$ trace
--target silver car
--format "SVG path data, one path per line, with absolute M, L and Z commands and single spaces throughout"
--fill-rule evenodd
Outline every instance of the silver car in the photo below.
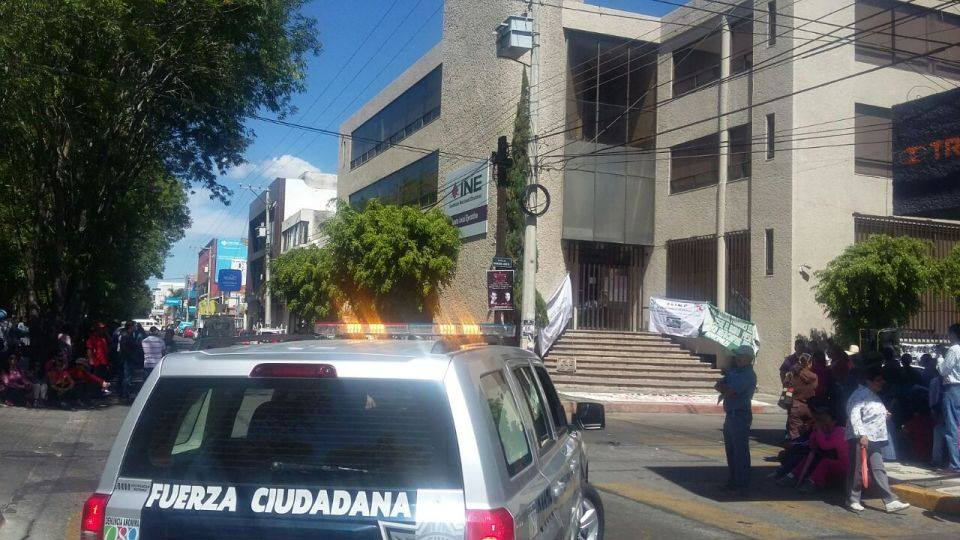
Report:
M 579 403 L 570 420 L 541 361 L 534 354 L 514 347 L 434 340 L 342 340 L 336 339 L 244 346 L 167 355 L 146 381 L 114 443 L 97 490 L 85 503 L 80 534 L 84 540 L 151 540 L 168 538 L 285 539 L 364 539 L 497 540 L 514 539 L 603 540 L 603 507 L 597 492 L 587 483 L 588 466 L 581 430 L 605 427 L 602 405 Z

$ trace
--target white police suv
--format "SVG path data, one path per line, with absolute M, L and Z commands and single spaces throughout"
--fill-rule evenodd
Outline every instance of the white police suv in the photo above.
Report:
M 358 335 L 365 339 L 326 339 L 234 347 L 168 355 L 150 375 L 117 436 L 97 490 L 83 506 L 81 539 L 125 540 L 187 538 L 245 539 L 508 540 L 520 539 L 603 540 L 603 508 L 596 491 L 587 484 L 587 461 L 580 430 L 604 427 L 603 406 L 579 403 L 570 423 L 542 362 L 534 354 L 514 347 L 483 344 L 479 334 L 512 334 L 512 327 L 489 325 L 338 325 L 327 333 Z M 467 333 L 471 338 L 444 336 Z

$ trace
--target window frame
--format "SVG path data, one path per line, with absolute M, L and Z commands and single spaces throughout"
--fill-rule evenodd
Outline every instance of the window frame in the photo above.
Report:
M 855 111 L 854 126 L 854 174 L 861 176 L 866 176 L 889 179 L 893 177 L 893 128 L 892 109 L 857 102 L 854 106 Z M 866 147 L 887 141 L 870 141 L 870 134 L 876 131 L 885 131 L 881 128 L 877 128 L 877 123 L 872 123 L 865 126 L 860 125 L 861 121 L 868 118 L 873 120 L 882 119 L 888 121 L 887 135 L 889 139 L 886 160 L 873 158 L 862 154 L 866 153 Z M 868 130 L 863 130 L 864 126 Z
M 728 129 L 728 144 L 727 149 L 728 155 L 727 178 L 727 182 L 735 182 L 747 180 L 752 176 L 752 124 L 748 122 Z M 746 138 L 734 145 L 734 132 L 740 130 L 746 130 Z M 746 156 L 738 163 L 732 163 L 732 159 L 735 154 Z M 735 169 L 744 174 L 734 177 L 731 172 Z M 735 149 L 741 150 L 735 152 Z
M 530 417 L 531 423 L 528 430 L 534 437 L 532 441 L 537 449 L 538 455 L 542 456 L 552 448 L 558 439 L 553 426 L 552 416 L 547 404 L 546 397 L 540 385 L 528 359 L 522 359 L 519 363 L 508 363 L 508 369 L 526 406 L 525 411 Z M 541 440 L 536 430 L 536 420 L 533 414 L 533 405 L 529 400 L 526 394 L 526 386 L 518 372 L 524 372 L 529 376 L 528 382 L 532 384 L 530 388 L 538 398 L 544 422 L 545 434 L 545 439 Z

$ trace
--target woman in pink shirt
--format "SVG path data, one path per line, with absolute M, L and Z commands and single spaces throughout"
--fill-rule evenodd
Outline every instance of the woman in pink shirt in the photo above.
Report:
M 9 355 L 7 368 L 1 372 L 0 382 L 5 389 L 4 399 L 6 404 L 11 405 L 16 404 L 18 405 L 26 403 L 34 384 L 19 368 L 19 354 L 15 354 Z
M 837 425 L 836 421 L 829 409 L 818 409 L 814 412 L 815 426 L 811 433 L 809 441 L 811 452 L 807 459 L 800 463 L 792 474 L 802 480 L 802 476 L 807 473 L 807 479 L 800 488 L 801 492 L 807 493 L 827 487 L 831 483 L 842 482 L 846 477 L 849 465 L 849 449 L 843 427 Z

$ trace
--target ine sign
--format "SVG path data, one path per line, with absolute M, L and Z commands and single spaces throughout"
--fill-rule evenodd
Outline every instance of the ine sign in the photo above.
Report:
M 490 175 L 490 169 L 489 162 L 485 160 L 472 163 L 446 175 L 444 187 L 441 192 L 444 213 L 451 217 L 453 223 L 460 231 L 461 238 L 467 238 L 487 233 L 488 190 Z

